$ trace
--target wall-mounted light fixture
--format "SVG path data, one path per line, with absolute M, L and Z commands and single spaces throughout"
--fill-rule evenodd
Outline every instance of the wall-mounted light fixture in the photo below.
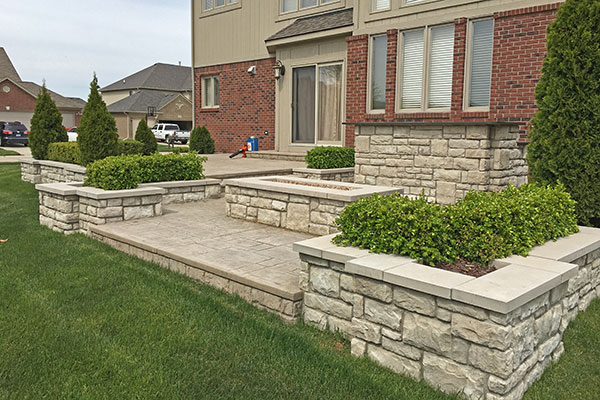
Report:
M 285 75 L 285 67 L 279 59 L 276 64 L 276 65 L 273 66 L 273 69 L 275 74 L 275 78 L 278 79 Z

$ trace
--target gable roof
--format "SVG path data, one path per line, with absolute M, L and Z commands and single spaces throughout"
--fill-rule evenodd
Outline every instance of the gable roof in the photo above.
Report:
M 192 71 L 191 67 L 180 66 L 176 65 L 158 63 L 100 89 L 101 92 L 128 90 L 139 90 L 144 89 L 168 91 L 175 91 L 179 92 L 192 90 L 192 82 L 191 77 Z
M 108 111 L 112 113 L 137 112 L 146 113 L 149 106 L 155 107 L 157 111 L 160 110 L 177 98 L 181 96 L 189 102 L 187 98 L 180 93 L 167 92 L 151 90 L 141 90 L 129 96 L 108 106 Z
M 349 26 L 353 26 L 353 9 L 349 8 L 328 13 L 311 16 L 298 19 L 288 26 L 266 39 L 266 41 L 270 41 L 280 39 L 307 34 Z
M 5 78 L 9 78 L 14 81 L 20 82 L 21 79 L 16 70 L 4 48 L 0 46 L 0 79 Z
M 59 109 L 69 109 L 82 110 L 87 102 L 79 98 L 68 98 L 61 95 L 47 88 L 51 98 L 55 103 Z M 19 81 L 14 80 L 9 77 L 4 78 L 0 78 L 0 83 L 8 80 L 14 84 L 22 89 L 36 99 L 39 93 L 42 88 L 43 87 L 33 82 Z

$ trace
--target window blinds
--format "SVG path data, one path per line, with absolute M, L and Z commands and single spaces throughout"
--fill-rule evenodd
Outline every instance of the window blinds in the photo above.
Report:
M 373 10 L 384 10 L 390 8 L 390 0 L 373 0 Z
M 447 108 L 451 107 L 452 87 L 453 61 L 454 33 L 454 25 L 435 27 L 431 29 L 431 38 L 429 62 L 428 108 Z
M 470 107 L 488 107 L 490 102 L 491 70 L 492 64 L 494 23 L 493 19 L 472 22 L 472 39 L 471 56 L 470 75 L 469 104 Z
M 386 77 L 387 55 L 387 35 L 380 35 L 372 38 L 371 83 L 371 109 L 376 110 L 381 110 L 385 109 L 385 95 Z
M 407 109 L 414 108 L 420 108 L 422 100 L 423 66 L 424 40 L 424 30 L 422 29 L 403 33 L 403 47 L 401 103 L 401 108 Z

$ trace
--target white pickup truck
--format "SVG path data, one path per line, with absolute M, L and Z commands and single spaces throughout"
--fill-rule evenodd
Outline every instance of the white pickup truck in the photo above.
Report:
M 164 123 L 160 123 L 155 125 L 151 129 L 155 137 L 159 141 L 166 141 L 171 135 L 175 135 L 175 141 L 180 143 L 184 145 L 190 140 L 190 131 L 182 131 L 177 124 Z

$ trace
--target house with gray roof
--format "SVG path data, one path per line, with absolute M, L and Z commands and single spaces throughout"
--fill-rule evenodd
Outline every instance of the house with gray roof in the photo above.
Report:
M 150 126 L 158 122 L 175 123 L 179 125 L 181 129 L 188 130 L 192 128 L 192 104 L 191 100 L 192 86 L 191 68 L 177 65 L 157 63 L 100 89 L 103 98 L 108 107 L 109 112 L 115 117 L 120 138 L 133 138 L 138 124 L 141 119 L 146 119 Z
M 0 47 L 0 121 L 18 121 L 24 123 L 29 129 L 31 119 L 33 115 L 38 94 L 42 87 L 36 83 L 22 80 L 4 48 Z M 86 102 L 79 98 L 66 97 L 48 89 L 51 97 L 55 102 L 63 117 L 63 125 L 68 128 L 78 125 Z

